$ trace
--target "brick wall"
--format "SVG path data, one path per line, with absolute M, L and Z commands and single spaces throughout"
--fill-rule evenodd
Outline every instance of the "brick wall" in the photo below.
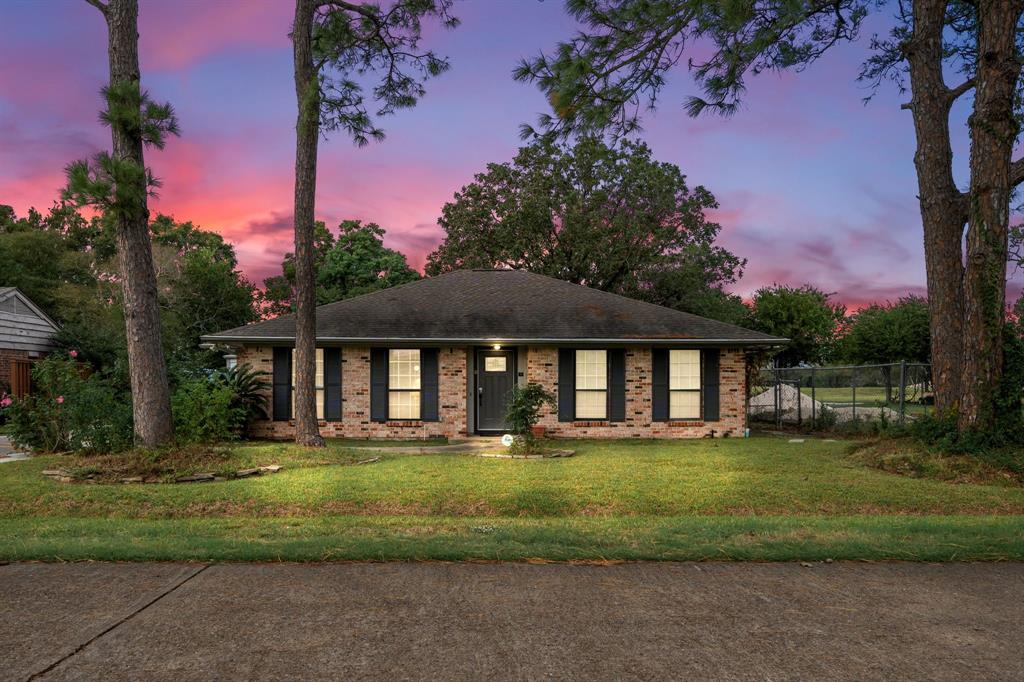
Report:
M 400 439 L 424 439 L 438 437 L 454 438 L 467 436 L 466 394 L 467 370 L 466 349 L 462 347 L 445 347 L 439 349 L 439 421 L 389 422 L 374 422 L 370 420 L 370 349 L 366 347 L 344 347 L 342 351 L 342 419 L 338 421 L 319 421 L 320 434 L 326 437 Z M 272 346 L 259 347 L 245 347 L 238 352 L 238 363 L 251 365 L 260 370 L 272 373 Z M 252 436 L 271 438 L 291 438 L 295 435 L 293 421 L 267 421 L 255 423 Z
M 626 418 L 625 422 L 588 421 L 558 422 L 557 408 L 546 408 L 539 423 L 545 427 L 548 435 L 559 437 L 594 438 L 688 438 L 709 436 L 742 436 L 746 426 L 745 413 L 745 356 L 741 350 L 722 349 L 720 357 L 720 420 L 713 422 L 690 421 L 652 422 L 651 352 L 648 347 L 627 348 L 625 354 Z M 557 395 L 558 361 L 558 349 L 553 347 L 530 347 L 527 352 L 527 380 L 543 385 Z
M 545 409 L 540 422 L 551 436 L 587 438 L 689 438 L 710 436 L 742 436 L 745 425 L 745 356 L 741 350 L 722 349 L 720 357 L 720 420 L 715 422 L 651 422 L 651 352 L 648 347 L 626 349 L 626 422 L 558 422 L 556 409 Z M 342 421 L 320 421 L 321 434 L 328 437 L 421 439 L 435 437 L 461 438 L 467 435 L 467 352 L 473 350 L 463 347 L 447 347 L 439 349 L 439 422 L 370 422 L 370 353 L 367 347 L 345 347 L 342 351 Z M 527 349 L 526 379 L 541 384 L 557 394 L 558 350 L 553 347 L 531 347 Z M 238 361 L 270 373 L 272 369 L 272 347 L 245 347 L 238 352 Z M 291 438 L 294 434 L 292 421 L 267 421 L 256 423 L 253 436 L 273 438 Z

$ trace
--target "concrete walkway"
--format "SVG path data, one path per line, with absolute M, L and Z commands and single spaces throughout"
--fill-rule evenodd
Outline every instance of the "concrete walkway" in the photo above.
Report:
M 413 454 L 478 454 L 484 452 L 499 452 L 507 449 L 502 444 L 499 437 L 473 437 L 462 439 L 453 440 L 444 445 L 411 445 L 391 446 L 348 444 L 344 447 L 362 451 L 388 453 Z
M 1024 607 L 1024 565 L 1020 564 L 728 564 L 629 564 L 606 566 L 499 564 L 78 564 L 14 564 L 0 567 L 0 679 L 168 680 L 191 679 L 541 679 L 1024 679 Z
M 29 459 L 29 454 L 22 452 L 16 452 L 8 437 L 0 434 L 0 463 Z

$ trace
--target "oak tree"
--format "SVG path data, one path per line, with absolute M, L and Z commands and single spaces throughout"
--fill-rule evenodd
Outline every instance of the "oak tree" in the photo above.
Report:
M 318 306 L 416 280 L 421 275 L 408 265 L 405 255 L 383 245 L 384 229 L 375 223 L 364 224 L 358 220 L 344 220 L 339 225 L 337 239 L 322 222 L 317 221 L 314 248 L 316 299 Z M 263 300 L 267 315 L 283 314 L 291 311 L 291 291 L 295 277 L 294 254 L 287 253 L 282 263 L 282 273 L 265 279 Z
M 678 166 L 654 160 L 647 145 L 629 140 L 610 146 L 595 137 L 585 137 L 569 145 L 542 139 L 520 150 L 512 162 L 491 164 L 443 207 L 439 223 L 446 233 L 443 242 L 428 258 L 426 269 L 428 275 L 463 268 L 520 268 L 579 284 L 703 314 L 730 299 L 720 287 L 739 278 L 744 262 L 715 242 L 721 226 L 707 219 L 706 212 L 719 206 L 711 193 L 703 186 L 690 187 Z

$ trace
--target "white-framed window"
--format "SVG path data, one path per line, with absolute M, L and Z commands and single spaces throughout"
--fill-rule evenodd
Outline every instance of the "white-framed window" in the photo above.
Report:
M 388 372 L 388 418 L 399 420 L 417 420 L 421 418 L 421 354 L 419 349 L 389 349 Z
M 325 418 L 324 406 L 325 404 L 324 396 L 325 392 L 324 387 L 325 383 L 324 378 L 325 373 L 324 368 L 324 352 L 322 348 L 317 348 L 315 352 L 315 387 L 316 413 L 317 419 L 322 420 Z M 292 414 L 295 415 L 295 400 L 296 366 L 295 351 L 293 348 L 291 362 L 291 392 Z
M 697 350 L 669 350 L 669 419 L 690 420 L 696 420 L 701 418 L 701 352 Z
M 592 419 L 603 420 L 607 418 L 608 391 L 608 373 L 607 350 L 576 350 L 575 355 L 575 419 Z

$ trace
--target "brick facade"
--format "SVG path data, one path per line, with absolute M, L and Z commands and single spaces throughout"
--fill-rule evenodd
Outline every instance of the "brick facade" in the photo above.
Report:
M 745 357 L 742 350 L 722 349 L 720 357 L 720 420 L 713 422 L 652 422 L 651 352 L 649 347 L 635 347 L 626 349 L 626 420 L 622 422 L 558 422 L 556 409 L 545 409 L 540 422 L 552 437 L 581 438 L 688 438 L 712 436 L 742 436 L 745 426 Z M 342 351 L 342 419 L 338 421 L 320 421 L 320 432 L 327 437 L 402 439 L 422 439 L 434 437 L 458 438 L 468 436 L 466 404 L 469 378 L 468 371 L 471 347 L 444 347 L 439 349 L 439 422 L 374 422 L 370 420 L 370 349 L 366 347 L 344 347 Z M 544 385 L 553 393 L 557 393 L 558 351 L 553 347 L 529 347 L 527 351 L 526 380 Z M 248 346 L 238 350 L 238 362 L 270 373 L 272 369 L 272 346 Z M 255 424 L 253 436 L 272 438 L 291 438 L 295 431 L 291 421 L 267 421 Z
M 538 424 L 545 427 L 547 434 L 556 437 L 581 438 L 690 438 L 712 436 L 742 436 L 746 426 L 745 393 L 745 354 L 740 350 L 722 349 L 720 356 L 720 420 L 712 422 L 690 421 L 652 422 L 651 351 L 649 347 L 626 348 L 625 357 L 626 418 L 624 422 L 593 421 L 559 422 L 556 408 L 546 408 Z M 558 349 L 553 347 L 530 347 L 527 358 L 527 381 L 543 385 L 557 395 L 558 363 Z
M 467 390 L 467 349 L 463 347 L 439 348 L 438 359 L 439 380 L 438 391 L 439 421 L 387 422 L 373 422 L 370 418 L 370 349 L 366 347 L 344 347 L 342 351 L 342 419 L 338 421 L 319 421 L 320 434 L 329 437 L 376 439 L 424 439 L 440 437 L 454 438 L 467 436 L 466 394 Z M 250 347 L 240 349 L 237 355 L 239 364 L 249 364 L 260 370 L 272 373 L 272 346 Z M 258 422 L 253 429 L 253 436 L 272 438 L 291 438 L 295 435 L 292 421 L 267 421 Z

